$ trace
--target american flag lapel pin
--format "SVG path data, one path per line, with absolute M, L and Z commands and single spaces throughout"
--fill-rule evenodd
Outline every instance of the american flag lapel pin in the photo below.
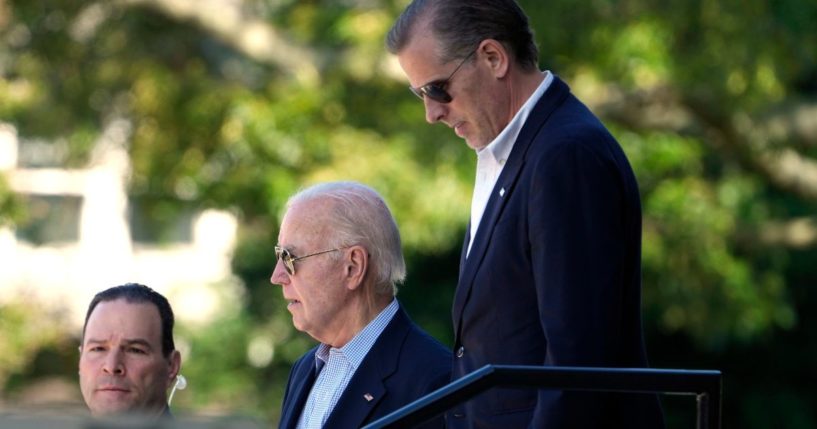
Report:
M 500 197 L 503 197 L 505 193 L 505 189 L 504 187 L 500 189 L 499 194 Z
M 375 398 L 369 393 L 365 393 L 363 396 L 367 401 L 368 402 L 372 401 Z

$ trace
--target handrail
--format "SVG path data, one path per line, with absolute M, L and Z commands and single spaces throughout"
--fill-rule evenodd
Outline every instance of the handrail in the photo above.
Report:
M 367 425 L 362 429 L 406 428 L 419 424 L 488 389 L 495 387 L 530 387 L 563 390 L 657 393 L 688 395 L 695 395 L 697 402 L 697 429 L 720 429 L 721 417 L 721 372 L 714 370 L 694 370 L 639 368 L 556 367 L 497 365 L 489 364 L 400 408 L 385 416 Z

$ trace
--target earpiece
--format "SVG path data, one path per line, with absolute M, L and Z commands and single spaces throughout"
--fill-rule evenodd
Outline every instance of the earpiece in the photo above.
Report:
M 169 407 L 170 405 L 176 390 L 183 390 L 187 387 L 187 383 L 186 379 L 182 374 L 178 374 L 174 385 L 168 397 L 167 403 Z
M 187 383 L 186 379 L 183 375 L 179 374 L 176 378 L 176 384 L 174 387 L 178 388 L 179 390 L 183 390 L 187 387 Z

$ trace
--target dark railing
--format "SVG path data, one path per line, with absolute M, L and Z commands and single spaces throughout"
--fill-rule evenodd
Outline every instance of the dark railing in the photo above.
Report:
M 687 395 L 695 395 L 697 402 L 697 429 L 720 429 L 721 415 L 721 372 L 713 370 L 684 370 L 629 368 L 555 367 L 487 365 L 419 399 L 367 425 L 362 429 L 408 428 L 430 419 L 492 387 L 527 387 L 560 390 L 655 393 Z

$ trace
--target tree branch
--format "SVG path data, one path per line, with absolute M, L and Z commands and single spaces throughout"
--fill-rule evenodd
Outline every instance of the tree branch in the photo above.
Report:
M 710 106 L 712 102 L 690 97 L 685 100 L 706 129 L 706 133 L 715 148 L 731 153 L 745 167 L 764 176 L 773 186 L 808 200 L 817 201 L 817 161 L 810 159 L 787 146 L 781 147 L 770 142 L 767 134 L 762 131 L 763 123 L 743 114 L 726 116 Z
M 757 237 L 757 241 L 764 245 L 775 246 L 782 246 L 801 249 L 813 247 L 817 245 L 817 218 L 809 217 L 802 217 L 784 221 L 770 221 L 764 224 L 756 231 Z
M 319 79 L 318 55 L 312 48 L 299 44 L 288 38 L 268 23 L 251 16 L 243 10 L 241 1 L 207 0 L 119 0 L 119 4 L 127 7 L 142 6 L 149 7 L 178 21 L 191 21 L 254 61 L 279 67 L 287 74 L 306 84 L 316 84 Z
M 777 108 L 763 118 L 758 127 L 763 130 L 768 140 L 773 141 L 802 141 L 804 145 L 813 147 L 817 145 L 817 103 L 799 102 L 785 104 Z
M 666 131 L 698 137 L 710 143 L 716 149 L 737 160 L 748 169 L 763 175 L 773 186 L 812 201 L 817 201 L 817 162 L 792 149 L 796 141 L 808 146 L 817 146 L 817 103 L 807 103 L 789 104 L 763 117 L 750 117 L 746 115 L 725 116 L 712 106 L 711 100 L 688 96 L 684 98 L 668 88 L 628 93 L 614 87 L 605 89 L 606 96 L 593 106 L 600 115 L 623 124 L 633 129 Z M 782 146 L 779 142 L 786 142 L 787 146 Z

